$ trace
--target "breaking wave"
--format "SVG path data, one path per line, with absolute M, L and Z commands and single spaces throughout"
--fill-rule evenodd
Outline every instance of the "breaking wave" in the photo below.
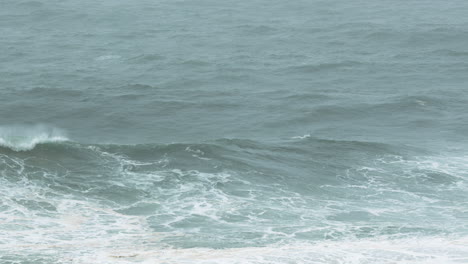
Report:
M 26 151 L 34 149 L 36 145 L 44 143 L 69 141 L 64 131 L 60 129 L 54 127 L 50 127 L 43 125 L 26 126 L 24 125 L 16 125 L 14 126 L 0 126 L 0 147 L 4 147 L 16 151 Z

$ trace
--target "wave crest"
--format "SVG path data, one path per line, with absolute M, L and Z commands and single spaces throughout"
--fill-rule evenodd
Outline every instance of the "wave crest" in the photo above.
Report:
M 63 130 L 54 127 L 50 127 L 43 125 L 25 126 L 27 125 L 17 125 L 13 126 L 0 126 L 0 147 L 5 147 L 15 151 L 26 151 L 34 149 L 36 145 L 44 143 L 57 142 L 68 141 L 66 134 Z

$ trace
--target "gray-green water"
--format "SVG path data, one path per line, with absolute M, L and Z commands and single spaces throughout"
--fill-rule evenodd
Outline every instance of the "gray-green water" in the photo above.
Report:
M 468 1 L 263 1 L 164 1 L 160 0 L 44 1 L 0 0 L 0 264 L 240 263 L 435 263 L 468 263 L 468 85 Z

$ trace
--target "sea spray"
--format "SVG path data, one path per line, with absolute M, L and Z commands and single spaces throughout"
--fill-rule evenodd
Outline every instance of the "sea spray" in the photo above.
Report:
M 35 125 L 20 125 L 4 126 L 0 126 L 0 146 L 3 147 L 9 148 L 15 151 L 24 151 L 31 150 L 38 144 L 52 142 L 56 142 L 67 141 L 68 139 L 64 130 L 54 127 L 41 124 Z

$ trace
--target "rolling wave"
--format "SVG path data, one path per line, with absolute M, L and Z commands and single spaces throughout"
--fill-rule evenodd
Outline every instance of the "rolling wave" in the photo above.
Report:
M 466 233 L 450 236 L 464 227 L 464 203 L 451 203 L 454 196 L 460 201 L 466 201 L 466 156 L 400 156 L 391 154 L 405 152 L 406 147 L 376 142 L 322 139 L 309 134 L 276 141 L 240 139 L 218 139 L 200 143 L 142 144 L 133 145 L 111 144 L 89 144 L 69 141 L 61 130 L 45 126 L 2 127 L 2 139 L 10 140 L 9 146 L 0 149 L 0 192 L 6 197 L 0 217 L 7 232 L 0 234 L 4 246 L 0 247 L 0 263 L 21 254 L 28 259 L 43 251 L 46 263 L 89 263 L 93 258 L 97 264 L 165 261 L 183 263 L 197 262 L 206 263 L 285 263 L 292 257 L 297 261 L 320 263 L 349 263 L 348 259 L 356 258 L 357 264 L 385 260 L 395 263 L 402 259 L 415 263 L 430 263 L 434 259 L 442 263 L 460 263 L 466 260 Z M 56 259 L 53 250 L 60 250 L 65 259 Z M 431 221 L 424 221 L 427 215 L 433 216 Z M 441 228 L 449 220 L 452 225 Z M 23 226 L 32 229 L 25 233 Z
M 324 147 L 330 148 L 344 148 L 350 150 L 358 150 L 362 148 L 366 148 L 371 151 L 390 151 L 395 146 L 378 142 L 338 140 L 314 137 L 309 134 L 301 136 L 294 136 L 290 138 L 265 141 L 261 140 L 254 140 L 238 138 L 221 138 L 197 142 L 149 143 L 128 144 L 112 143 L 87 143 L 74 141 L 68 138 L 64 132 L 60 129 L 41 126 L 32 128 L 18 127 L 0 127 L 0 149 L 5 148 L 16 152 L 35 151 L 48 152 L 50 147 L 37 149 L 41 146 L 46 146 L 51 144 L 65 152 L 81 149 L 86 149 L 101 148 L 107 151 L 126 153 L 135 153 L 146 154 L 158 152 L 185 152 L 191 148 L 196 148 L 208 153 L 220 152 L 228 150 L 236 152 L 251 151 L 265 151 L 308 152 L 320 149 Z

